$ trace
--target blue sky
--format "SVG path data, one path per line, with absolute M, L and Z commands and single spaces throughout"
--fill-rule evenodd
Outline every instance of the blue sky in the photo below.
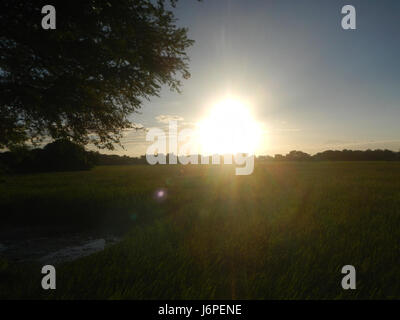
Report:
M 173 115 L 184 119 L 181 123 L 197 122 L 211 104 L 224 96 L 228 91 L 234 95 L 252 101 L 252 107 L 257 120 L 263 123 L 267 129 L 268 141 L 263 144 L 258 153 L 266 154 L 285 153 L 295 149 L 313 153 L 328 149 L 370 149 L 381 148 L 400 150 L 400 1 L 376 0 L 353 1 L 317 0 L 247 0 L 205 0 L 201 2 L 186 0 L 179 2 L 175 11 L 179 26 L 189 27 L 189 37 L 197 42 L 189 49 L 191 79 L 184 81 L 181 94 L 170 92 L 168 88 L 163 89 L 160 97 L 144 103 L 141 114 L 132 116 L 132 120 L 147 127 L 162 127 L 156 118 L 161 115 Z M 129 133 L 124 140 L 125 150 L 117 149 L 115 153 L 131 155 L 144 154 L 146 149 L 144 133 Z M 341 26 L 341 8 L 347 4 L 354 5 L 357 13 L 357 30 L 343 30 Z

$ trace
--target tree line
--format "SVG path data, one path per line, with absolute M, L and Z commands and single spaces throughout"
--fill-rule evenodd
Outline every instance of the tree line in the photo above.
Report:
M 65 139 L 61 139 L 50 143 L 42 148 L 15 147 L 8 151 L 0 153 L 0 172 L 11 173 L 33 173 L 46 172 L 91 170 L 96 165 L 122 165 L 147 164 L 145 156 L 137 158 L 126 156 L 112 155 L 102 154 L 97 151 L 88 151 L 81 145 Z
M 89 170 L 94 167 L 100 165 L 130 165 L 147 164 L 145 155 L 136 157 L 102 154 L 96 151 L 88 151 L 83 146 L 65 139 L 61 139 L 50 143 L 42 148 L 38 148 L 30 149 L 26 147 L 22 147 L 14 148 L 9 151 L 0 153 L 0 171 L 8 173 L 26 173 L 45 172 L 66 171 Z M 385 149 L 369 150 L 345 150 L 329 150 L 317 153 L 313 155 L 300 151 L 293 150 L 285 155 L 277 154 L 274 156 L 256 156 L 256 162 L 275 161 L 400 161 L 400 153 Z
M 276 154 L 274 157 L 270 156 L 261 156 L 257 157 L 257 161 L 271 161 L 275 160 L 280 161 L 309 161 L 313 160 L 320 161 L 400 161 L 400 152 L 395 152 L 387 149 L 381 150 L 382 149 L 370 150 L 349 150 L 345 149 L 343 150 L 328 150 L 311 155 L 307 153 L 300 151 L 295 150 L 291 151 L 285 155 L 280 154 Z

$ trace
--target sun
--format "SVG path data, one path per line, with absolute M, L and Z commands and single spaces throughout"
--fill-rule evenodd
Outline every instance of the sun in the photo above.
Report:
M 216 154 L 234 154 L 241 153 L 254 154 L 260 142 L 261 134 L 260 126 L 252 115 L 249 106 L 237 99 L 229 98 L 219 102 L 210 110 L 208 115 L 202 120 L 197 123 L 197 134 L 201 151 L 201 154 L 207 155 Z

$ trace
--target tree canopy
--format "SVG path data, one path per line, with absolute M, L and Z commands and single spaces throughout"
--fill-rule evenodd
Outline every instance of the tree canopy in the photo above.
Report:
M 30 148 L 21 147 L 13 148 L 13 151 L 8 151 L 0 154 L 0 170 L 2 167 L 4 171 L 14 173 L 32 173 L 41 172 L 66 171 L 89 170 L 98 163 L 99 154 L 92 151 L 86 151 L 83 146 L 72 142 L 68 140 L 57 140 L 48 144 L 44 148 L 28 149 Z
M 41 1 L 1 0 L 0 8 L 0 148 L 24 144 L 28 140 L 35 142 L 46 136 L 55 139 L 66 139 L 82 144 L 93 143 L 99 147 L 112 149 L 122 136 L 122 131 L 133 126 L 128 116 L 140 109 L 143 101 L 159 94 L 161 87 L 165 85 L 179 92 L 181 80 L 189 77 L 187 48 L 194 43 L 187 36 L 187 29 L 176 26 L 176 18 L 171 10 L 177 1 L 125 0 L 112 1 L 106 0 L 92 0 L 72 1 L 54 0 L 50 3 L 56 8 L 56 30 L 42 30 L 41 21 L 44 16 L 41 12 L 42 7 L 49 3 Z

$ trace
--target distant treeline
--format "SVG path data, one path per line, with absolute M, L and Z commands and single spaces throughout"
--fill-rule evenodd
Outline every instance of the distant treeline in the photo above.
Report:
M 86 170 L 90 169 L 97 165 L 128 165 L 147 164 L 146 156 L 134 157 L 102 154 L 98 152 L 90 151 L 86 151 L 84 147 L 66 140 L 58 140 L 48 144 L 43 148 L 30 149 L 26 148 L 16 148 L 11 151 L 0 153 L 0 172 L 21 173 Z M 367 150 L 363 151 L 357 150 L 329 150 L 312 155 L 301 151 L 292 151 L 285 155 L 277 154 L 274 156 L 256 156 L 256 162 L 273 161 L 400 161 L 400 152 L 396 152 L 389 150 Z
M 320 161 L 400 161 L 400 152 L 395 152 L 387 149 L 383 150 L 378 149 L 376 150 L 347 150 L 345 149 L 341 151 L 339 150 L 329 150 L 317 153 L 318 154 L 313 155 L 300 151 L 292 151 L 285 155 L 277 154 L 273 157 L 269 156 L 258 156 L 257 159 L 259 161 L 271 161 L 275 160 L 280 161 L 309 161 L 313 160 Z
M 345 150 L 340 151 L 338 150 L 327 150 L 313 155 L 300 151 L 291 151 L 285 155 L 277 154 L 274 156 L 257 156 L 255 160 L 261 162 L 264 161 L 310 161 L 314 160 L 319 161 L 400 161 L 400 152 L 394 152 L 390 150 L 367 150 L 363 151 L 359 150 Z M 112 155 L 98 154 L 98 165 L 120 165 L 143 164 L 147 164 L 146 157 L 143 155 L 137 158 L 133 157 L 125 156 Z M 169 163 L 168 159 L 171 155 L 167 153 L 167 163 Z M 221 160 L 223 162 L 222 157 Z
M 113 155 L 102 154 L 100 153 L 96 153 L 97 161 L 96 165 L 128 165 L 143 164 L 147 164 L 147 161 L 145 156 L 144 155 L 140 157 L 131 157 L 124 155 L 125 156 Z

